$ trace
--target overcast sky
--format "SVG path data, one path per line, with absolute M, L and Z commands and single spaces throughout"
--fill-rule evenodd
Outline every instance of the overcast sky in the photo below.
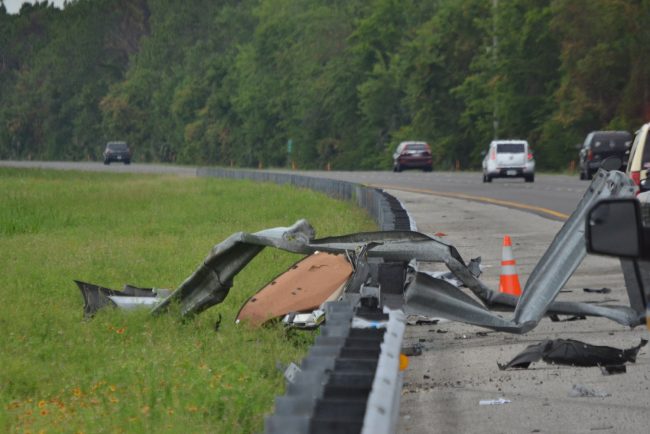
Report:
M 35 3 L 35 0 L 3 0 L 7 11 L 10 14 L 15 14 L 19 12 L 20 8 L 23 3 Z M 61 8 L 65 0 L 48 0 L 48 3 L 53 4 Z M 42 2 L 43 0 L 38 1 Z

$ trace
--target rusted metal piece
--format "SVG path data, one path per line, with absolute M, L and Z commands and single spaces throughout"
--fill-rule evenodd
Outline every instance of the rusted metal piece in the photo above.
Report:
M 281 317 L 292 312 L 302 312 L 313 311 L 326 301 L 346 283 L 353 271 L 352 266 L 345 255 L 338 255 L 321 252 L 317 252 L 296 263 L 288 270 L 274 279 L 250 298 L 242 307 L 237 316 L 237 322 L 244 321 L 253 326 L 259 326 L 271 319 Z

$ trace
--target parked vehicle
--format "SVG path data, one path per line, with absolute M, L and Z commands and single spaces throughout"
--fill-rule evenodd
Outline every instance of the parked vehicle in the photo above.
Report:
M 647 179 L 647 172 L 650 167 L 650 138 L 649 133 L 650 127 L 650 123 L 646 123 L 637 131 L 629 155 L 627 162 L 626 172 L 638 187 L 641 183 L 641 181 Z
M 405 169 L 420 169 L 427 172 L 432 171 L 432 155 L 430 146 L 426 142 L 416 141 L 407 141 L 399 143 L 393 155 L 393 172 L 400 172 Z
M 523 177 L 526 182 L 534 182 L 535 168 L 535 162 L 533 154 L 527 141 L 525 140 L 494 140 L 490 143 L 488 151 L 485 154 L 482 164 L 483 172 L 483 182 L 491 182 L 493 178 L 504 177 Z
M 131 152 L 129 147 L 127 143 L 122 141 L 112 141 L 107 143 L 105 149 L 103 153 L 104 159 L 104 164 L 107 165 L 114 161 L 119 162 L 123 162 L 128 165 L 131 161 Z
M 628 153 L 632 144 L 633 138 L 632 134 L 626 131 L 593 131 L 587 135 L 583 144 L 580 149 L 579 158 L 580 180 L 588 179 L 589 181 L 598 170 L 603 160 L 608 157 L 613 156 L 619 156 L 626 164 Z

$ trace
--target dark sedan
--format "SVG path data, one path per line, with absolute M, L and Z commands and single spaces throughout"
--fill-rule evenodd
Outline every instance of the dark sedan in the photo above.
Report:
M 128 165 L 131 161 L 131 152 L 127 142 L 115 141 L 113 142 L 108 142 L 105 149 L 103 154 L 104 158 L 104 164 L 107 165 L 113 162 L 122 162 Z

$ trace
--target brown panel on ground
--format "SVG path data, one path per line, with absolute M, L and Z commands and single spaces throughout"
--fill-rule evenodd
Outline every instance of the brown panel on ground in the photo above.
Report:
M 347 281 L 352 273 L 353 268 L 345 256 L 320 252 L 309 256 L 296 263 L 287 271 L 276 278 L 260 290 L 243 305 L 238 314 L 237 320 L 244 320 L 255 326 L 261 325 L 269 319 L 280 317 L 292 312 L 312 311 L 317 308 L 325 301 Z

